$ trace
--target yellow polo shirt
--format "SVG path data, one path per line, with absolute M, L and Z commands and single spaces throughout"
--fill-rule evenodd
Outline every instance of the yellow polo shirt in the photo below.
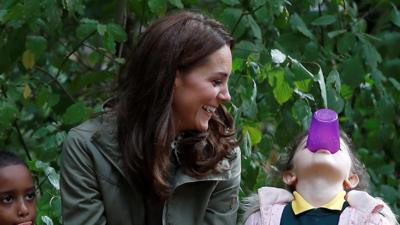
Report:
M 298 192 L 294 191 L 293 193 L 294 197 L 294 199 L 291 204 L 295 215 L 297 215 L 303 212 L 307 211 L 311 209 L 317 208 L 308 203 Z M 320 208 L 324 208 L 332 210 L 342 210 L 343 205 L 345 202 L 345 198 L 346 192 L 344 191 L 340 191 L 333 199 L 323 206 Z

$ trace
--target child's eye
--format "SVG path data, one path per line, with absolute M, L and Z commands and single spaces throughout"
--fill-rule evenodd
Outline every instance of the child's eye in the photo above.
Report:
M 13 202 L 14 199 L 13 196 L 9 195 L 5 195 L 7 196 L 2 196 L 1 198 L 1 202 L 5 204 L 9 204 Z
M 35 192 L 31 192 L 29 193 L 25 196 L 26 200 L 31 201 L 35 199 L 36 197 L 36 193 Z

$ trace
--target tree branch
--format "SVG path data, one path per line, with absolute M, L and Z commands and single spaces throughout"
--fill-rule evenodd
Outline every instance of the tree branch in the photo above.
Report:
M 56 77 L 52 76 L 49 72 L 42 68 L 38 66 L 35 66 L 36 69 L 40 71 L 46 75 L 59 86 L 60 89 L 69 97 L 71 101 L 76 102 L 76 100 L 64 87 L 57 79 Z
M 66 56 L 64 58 L 59 68 L 58 69 L 57 73 L 55 77 L 58 77 L 61 72 L 62 69 L 65 64 L 71 55 L 77 51 L 84 43 L 87 40 L 97 32 L 95 31 L 94 31 L 89 34 L 76 45 L 70 53 Z

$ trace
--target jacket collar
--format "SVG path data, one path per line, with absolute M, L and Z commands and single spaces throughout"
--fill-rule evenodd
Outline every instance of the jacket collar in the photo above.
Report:
M 107 112 L 98 116 L 97 118 L 99 121 L 99 125 L 97 130 L 92 137 L 92 140 L 98 148 L 100 152 L 117 170 L 125 179 L 129 182 L 128 176 L 125 169 L 123 158 L 118 146 L 117 137 L 116 115 L 112 112 Z M 174 190 L 177 187 L 186 183 L 196 182 L 201 181 L 207 181 L 211 180 L 216 181 L 229 179 L 232 175 L 236 175 L 236 173 L 240 173 L 240 169 L 232 174 L 232 170 L 228 169 L 223 170 L 223 172 L 219 173 L 211 174 L 207 176 L 197 178 L 187 175 L 182 167 L 178 167 L 176 170 L 171 182 Z M 220 162 L 223 168 L 231 168 L 231 160 L 225 159 Z M 237 148 L 234 153 L 236 156 L 234 157 L 240 157 L 240 152 Z
M 294 199 L 291 204 L 295 215 L 308 211 L 315 208 L 318 208 L 313 206 L 304 199 L 298 192 L 294 191 L 293 196 L 294 194 Z M 342 210 L 343 205 L 345 201 L 345 197 L 346 193 L 345 191 L 341 191 L 329 202 L 320 208 L 324 208 L 332 210 Z
M 122 155 L 118 148 L 117 133 L 116 118 L 115 113 L 109 112 L 100 115 L 96 118 L 99 123 L 98 129 L 94 133 L 92 137 L 92 142 L 98 147 L 99 151 L 117 170 L 127 181 L 127 174 L 124 168 L 124 164 Z
M 240 163 L 240 152 L 239 148 L 235 148 L 232 153 L 232 159 L 225 158 L 218 163 L 217 167 L 219 172 L 213 173 L 209 175 L 197 178 L 187 175 L 182 167 L 178 167 L 177 169 L 172 183 L 173 189 L 177 188 L 177 187 L 186 183 L 190 183 L 200 181 L 221 181 L 230 179 L 233 176 L 239 176 L 241 171 L 240 169 L 240 165 L 235 165 L 235 163 Z

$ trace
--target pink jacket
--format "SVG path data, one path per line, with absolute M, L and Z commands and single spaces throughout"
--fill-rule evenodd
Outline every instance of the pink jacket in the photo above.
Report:
M 387 205 L 382 200 L 373 197 L 365 192 L 352 190 L 347 195 L 347 199 L 349 206 L 342 213 L 339 220 L 339 225 L 390 225 L 397 224 L 397 222 L 391 220 L 394 218 L 387 218 L 383 215 L 385 211 L 389 210 L 391 212 Z M 286 190 L 278 188 L 268 187 L 263 187 L 258 190 L 258 196 L 261 209 L 253 213 L 245 220 L 245 225 L 279 225 L 283 210 L 287 203 L 293 201 L 293 195 Z

